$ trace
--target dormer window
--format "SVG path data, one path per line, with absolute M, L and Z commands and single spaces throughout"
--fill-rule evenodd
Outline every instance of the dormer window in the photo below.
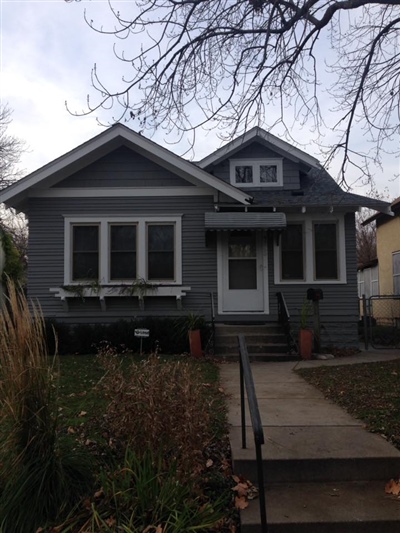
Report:
M 283 174 L 282 159 L 249 160 L 230 160 L 230 180 L 232 185 L 239 187 L 271 187 L 282 186 L 283 182 Z

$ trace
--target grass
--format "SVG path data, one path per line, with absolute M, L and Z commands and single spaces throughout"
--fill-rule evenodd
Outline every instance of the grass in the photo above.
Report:
M 347 410 L 353 416 L 363 421 L 369 431 L 380 434 L 390 442 L 400 449 L 400 360 L 377 363 L 371 363 L 303 369 L 297 371 L 303 378 L 323 392 L 325 396 Z

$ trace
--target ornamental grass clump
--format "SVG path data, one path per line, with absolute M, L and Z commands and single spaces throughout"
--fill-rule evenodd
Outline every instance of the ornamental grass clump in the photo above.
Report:
M 156 355 L 151 355 L 148 359 L 129 366 L 122 365 L 119 356 L 110 352 L 109 348 L 102 347 L 99 357 L 107 372 L 101 383 L 108 401 L 105 418 L 106 430 L 123 452 L 129 446 L 140 458 L 150 449 L 157 457 L 162 456 L 167 464 L 173 462 L 178 465 L 178 473 L 194 472 L 202 458 L 202 452 L 212 440 L 211 410 L 213 406 L 213 398 L 204 390 L 210 385 L 202 383 L 200 370 L 192 361 L 180 360 L 163 361 Z
M 29 305 L 22 291 L 9 282 L 7 303 L 0 314 L 0 460 L 2 467 L 0 474 L 0 527 L 8 533 L 30 532 L 56 516 L 75 501 L 89 485 L 90 471 L 88 464 L 77 451 L 63 449 L 57 430 L 57 384 L 54 371 L 55 358 L 49 358 L 46 349 L 45 326 L 40 308 L 33 304 Z

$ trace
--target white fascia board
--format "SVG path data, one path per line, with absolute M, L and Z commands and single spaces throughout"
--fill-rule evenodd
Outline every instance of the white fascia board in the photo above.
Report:
M 236 150 L 246 143 L 254 139 L 259 138 L 264 140 L 281 151 L 287 154 L 289 158 L 295 158 L 308 165 L 315 168 L 320 168 L 321 166 L 318 160 L 312 156 L 282 140 L 259 127 L 255 127 L 204 158 L 198 162 L 199 168 L 205 168 L 211 164 L 215 164 L 221 160 L 227 158 L 232 151 Z
M 32 190 L 29 194 L 29 198 L 79 198 L 122 197 L 159 197 L 162 193 L 162 196 L 174 197 L 185 196 L 214 196 L 214 190 L 208 187 L 169 187 L 163 188 L 160 195 L 160 188 L 154 187 L 131 188 L 115 187 L 102 188 L 90 187 L 91 188 L 62 188 L 40 189 Z
M 7 188 L 0 193 L 0 203 L 12 204 L 13 199 L 20 195 L 19 201 L 25 196 L 28 190 L 38 186 L 55 174 L 60 173 L 69 166 L 76 164 L 82 159 L 86 166 L 87 162 L 83 159 L 97 150 L 106 149 L 108 144 L 121 138 L 139 151 L 159 164 L 190 180 L 194 178 L 207 185 L 246 205 L 252 201 L 251 196 L 209 174 L 195 165 L 124 126 L 118 123 L 104 132 L 48 164 Z M 60 180 L 66 176 L 61 175 Z

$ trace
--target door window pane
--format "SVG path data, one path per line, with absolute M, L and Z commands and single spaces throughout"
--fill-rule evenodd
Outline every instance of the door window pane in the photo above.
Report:
M 304 265 L 303 242 L 303 224 L 289 224 L 282 233 L 281 240 L 281 280 L 304 280 Z
M 136 279 L 136 225 L 110 225 L 110 280 L 117 280 Z
M 169 225 L 149 224 L 147 228 L 148 250 L 147 264 L 149 280 L 175 280 L 175 225 Z
M 236 290 L 250 290 L 257 289 L 257 259 L 256 236 L 255 232 L 244 232 L 234 232 L 230 233 L 228 246 L 229 276 L 229 289 Z
M 337 227 L 335 223 L 316 223 L 314 226 L 314 242 L 315 264 L 315 280 L 334 280 L 338 279 L 338 263 L 337 240 Z
M 99 276 L 99 227 L 96 225 L 72 225 L 72 248 L 73 252 L 72 263 L 72 281 L 87 280 L 98 280 Z

